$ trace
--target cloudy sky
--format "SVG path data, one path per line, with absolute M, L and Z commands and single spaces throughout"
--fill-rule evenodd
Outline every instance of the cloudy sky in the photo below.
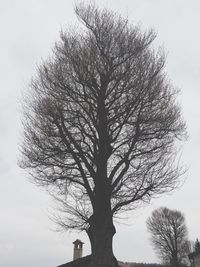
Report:
M 17 165 L 17 160 L 19 156 L 20 130 L 20 99 L 22 94 L 26 89 L 31 77 L 36 71 L 37 64 L 48 56 L 55 42 L 59 37 L 59 30 L 77 23 L 73 10 L 74 1 L 68 0 L 0 0 L 0 35 L 1 43 L 0 56 L 0 267 L 54 267 L 72 259 L 72 242 L 76 237 L 85 241 L 84 254 L 89 253 L 89 246 L 87 237 L 79 233 L 65 233 L 61 234 L 55 231 L 55 226 L 49 219 L 49 213 L 53 205 L 49 197 L 44 190 L 38 188 L 29 182 L 26 176 Z M 150 243 L 148 234 L 146 230 L 145 221 L 154 209 L 164 205 L 170 208 L 176 208 L 185 214 L 190 239 L 194 240 L 200 236 L 199 228 L 200 220 L 199 204 L 200 200 L 199 192 L 200 184 L 199 170 L 200 132 L 200 27 L 200 0 L 97 0 L 96 2 L 99 6 L 109 8 L 120 13 L 124 16 L 128 16 L 131 22 L 141 24 L 143 29 L 154 28 L 158 35 L 156 43 L 165 47 L 168 54 L 166 69 L 175 86 L 181 89 L 180 101 L 188 128 L 189 140 L 184 144 L 182 160 L 188 167 L 187 179 L 181 189 L 155 200 L 149 205 L 134 212 L 129 220 L 118 226 L 114 242 L 115 255 L 121 260 L 126 261 L 149 262 L 158 262 Z

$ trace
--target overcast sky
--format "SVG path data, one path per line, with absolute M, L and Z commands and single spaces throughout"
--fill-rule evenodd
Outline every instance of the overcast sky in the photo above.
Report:
M 84 249 L 84 254 L 89 253 L 89 242 L 86 236 L 79 233 L 68 233 L 62 234 L 52 231 L 57 227 L 48 219 L 49 211 L 53 204 L 45 191 L 36 187 L 28 181 L 25 173 L 21 171 L 17 165 L 17 157 L 19 157 L 18 145 L 20 141 L 20 99 L 22 94 L 26 89 L 31 77 L 36 71 L 36 66 L 49 55 L 55 41 L 59 39 L 59 30 L 77 22 L 73 11 L 74 1 L 67 0 L 0 0 L 0 115 L 0 251 L 0 267 L 55 267 L 72 259 L 72 242 L 76 238 L 80 238 L 85 242 Z M 158 35 L 156 43 L 164 46 L 168 54 L 166 70 L 174 85 L 181 89 L 179 100 L 183 109 L 183 114 L 188 126 L 189 140 L 184 144 L 182 160 L 189 168 L 187 175 L 187 179 L 181 189 L 172 194 L 163 196 L 153 202 L 149 205 L 134 212 L 129 220 L 117 226 L 117 233 L 114 240 L 114 248 L 116 257 L 120 260 L 126 261 L 149 262 L 159 262 L 151 246 L 146 228 L 145 221 L 154 209 L 163 206 L 180 210 L 185 214 L 190 239 L 194 240 L 199 236 L 200 214 L 199 210 L 200 196 L 199 158 L 200 144 L 200 43 L 200 0 L 99 0 L 95 2 L 101 7 L 107 7 L 128 17 L 131 22 L 141 24 L 143 29 L 154 28 Z

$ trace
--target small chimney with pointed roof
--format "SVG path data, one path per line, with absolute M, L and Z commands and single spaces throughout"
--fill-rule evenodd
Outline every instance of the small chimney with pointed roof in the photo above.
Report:
M 82 258 L 82 256 L 83 244 L 84 244 L 81 240 L 77 239 L 72 243 L 74 244 L 74 248 L 73 259 L 74 260 L 81 258 Z

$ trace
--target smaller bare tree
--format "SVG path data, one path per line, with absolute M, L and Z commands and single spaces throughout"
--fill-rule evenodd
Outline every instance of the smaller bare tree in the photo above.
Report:
M 197 238 L 194 244 L 194 250 L 195 252 L 200 254 L 200 243 L 198 239 L 199 238 Z
M 166 264 L 175 267 L 182 266 L 186 262 L 187 256 L 189 252 L 189 248 L 188 233 L 183 214 L 179 211 L 175 210 L 171 210 L 165 207 L 162 207 L 152 212 L 152 216 L 147 219 L 147 226 L 148 230 L 151 234 L 151 240 L 155 250 L 160 259 Z

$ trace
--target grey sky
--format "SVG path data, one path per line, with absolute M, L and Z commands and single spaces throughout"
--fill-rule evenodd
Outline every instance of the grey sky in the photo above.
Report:
M 0 209 L 1 213 L 0 220 L 0 267 L 31 267 L 35 266 L 54 267 L 72 259 L 72 247 L 71 242 L 77 237 L 82 239 L 86 243 L 84 249 L 85 255 L 90 251 L 87 236 L 77 233 L 60 234 L 51 230 L 56 227 L 48 218 L 48 209 L 53 205 L 48 195 L 42 190 L 29 183 L 24 173 L 17 167 L 18 145 L 20 141 L 20 100 L 22 91 L 25 91 L 31 77 L 35 73 L 36 65 L 48 56 L 54 43 L 59 37 L 60 29 L 77 22 L 73 12 L 74 1 L 68 0 L 0 0 L 0 96 Z M 118 230 L 114 241 L 115 253 L 118 259 L 126 261 L 151 262 L 158 261 L 152 249 L 146 229 L 145 222 L 153 209 L 164 205 L 170 208 L 175 208 L 185 213 L 190 239 L 194 240 L 200 236 L 199 227 L 200 223 L 199 204 L 199 193 L 200 181 L 199 177 L 200 125 L 199 121 L 200 109 L 199 101 L 200 97 L 200 15 L 200 1 L 194 0 L 97 0 L 98 6 L 110 8 L 120 13 L 134 23 L 141 23 L 143 30 L 153 27 L 158 34 L 156 45 L 163 45 L 168 53 L 166 70 L 174 85 L 181 88 L 182 93 L 179 98 L 188 127 L 189 139 L 184 146 L 182 159 L 189 168 L 186 181 L 182 188 L 170 195 L 154 200 L 152 204 L 133 213 L 130 220 L 126 221 L 121 225 L 117 225 Z

